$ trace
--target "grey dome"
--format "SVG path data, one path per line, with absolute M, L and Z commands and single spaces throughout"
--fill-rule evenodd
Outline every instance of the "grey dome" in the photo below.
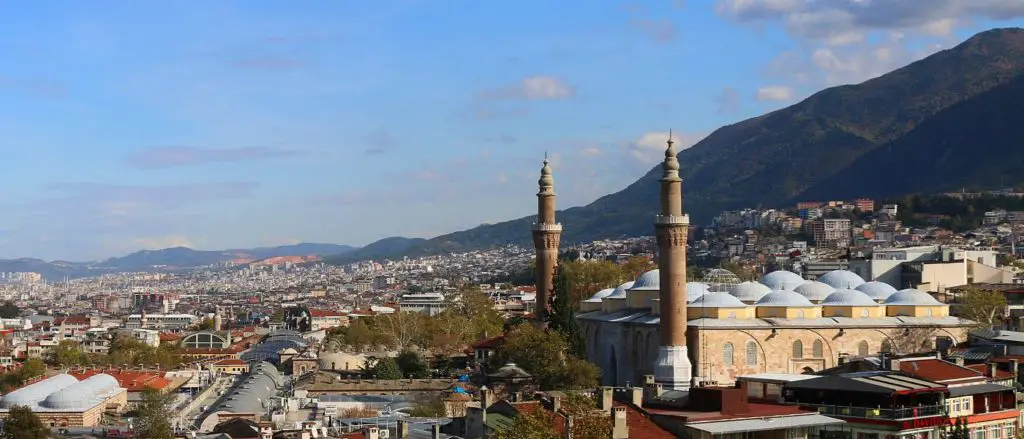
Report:
M 0 407 L 8 409 L 16 405 L 28 406 L 30 407 L 46 399 L 50 394 L 75 384 L 80 381 L 69 374 L 59 374 L 16 390 L 4 395 L 0 403 Z
M 605 297 L 610 295 L 614 292 L 614 288 L 608 288 L 606 289 L 602 289 L 585 301 L 590 302 L 599 302 Z
M 817 302 L 821 302 L 831 294 L 837 290 L 833 287 L 824 283 L 816 281 L 811 281 L 795 288 L 795 292 L 800 294 L 812 301 Z
M 823 300 L 820 305 L 829 306 L 877 306 L 880 305 L 864 293 L 853 289 L 838 289 Z
M 938 306 L 943 304 L 927 293 L 914 289 L 905 289 L 896 292 L 888 297 L 884 302 L 886 305 L 907 306 Z
M 631 291 L 660 291 L 660 272 L 657 268 L 640 275 L 629 289 Z
M 700 308 L 745 308 L 747 305 L 728 293 L 722 292 L 710 292 L 703 295 L 690 303 L 688 306 Z
M 897 290 L 889 284 L 877 281 L 870 281 L 857 286 L 855 289 L 864 293 L 876 300 L 885 300 L 890 296 L 897 292 Z
M 626 291 L 634 285 L 634 281 L 630 281 L 622 284 L 615 288 L 611 294 L 605 297 L 608 298 L 627 298 Z
M 827 273 L 819 278 L 818 280 L 837 289 L 853 289 L 865 283 L 864 279 L 855 273 L 847 270 L 835 270 Z
M 778 307 L 808 307 L 815 306 L 806 297 L 794 291 L 784 290 L 775 290 L 763 296 L 756 304 L 757 306 Z
M 756 302 L 769 293 L 773 290 L 762 284 L 748 281 L 739 284 L 734 287 L 731 294 L 743 302 Z
M 686 282 L 686 297 L 688 302 L 692 302 L 705 294 L 710 292 L 709 286 L 701 282 Z
M 71 410 L 87 408 L 104 399 L 120 388 L 118 381 L 113 377 L 107 374 L 97 374 L 53 393 L 46 397 L 40 405 L 53 409 L 64 409 Z
M 762 277 L 760 282 L 772 290 L 793 290 L 797 287 L 807 282 L 797 274 L 790 271 L 782 270 L 778 270 L 766 274 Z

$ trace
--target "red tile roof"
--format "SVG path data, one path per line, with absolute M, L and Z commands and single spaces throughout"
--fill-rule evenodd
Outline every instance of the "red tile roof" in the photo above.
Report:
M 336 317 L 345 316 L 346 314 L 342 312 L 338 311 L 327 310 L 317 309 L 308 309 L 311 317 Z
M 998 380 L 1010 379 L 1014 375 L 1010 372 L 997 369 L 995 372 L 995 376 L 990 376 L 989 373 L 987 364 L 968 365 L 967 367 L 975 371 L 984 377 L 989 377 Z
M 899 366 L 902 372 L 916 377 L 935 382 L 947 384 L 951 384 L 950 381 L 955 381 L 956 384 L 970 382 L 973 380 L 984 381 L 984 376 L 975 370 L 952 363 L 934 358 L 926 359 L 900 360 Z
M 510 403 L 519 413 L 529 415 L 541 410 L 550 417 L 554 417 L 553 422 L 554 428 L 558 434 L 564 436 L 567 428 L 567 420 L 565 416 L 559 413 L 555 415 L 548 410 L 538 401 L 532 401 L 528 402 L 524 402 Z
M 157 390 L 161 390 L 167 387 L 172 381 L 163 377 L 163 372 L 107 370 L 90 369 L 91 370 L 74 370 L 67 372 L 78 379 L 82 380 L 101 373 L 110 375 L 116 379 L 121 387 L 125 388 L 130 392 L 140 392 L 147 388 L 152 388 Z
M 472 344 L 471 347 L 475 349 L 498 349 L 505 338 L 504 333 L 496 336 L 491 337 L 480 340 Z
M 675 435 L 659 426 L 644 413 L 632 405 L 614 402 L 613 407 L 626 407 L 627 422 L 627 426 L 630 438 L 657 439 L 676 439 Z

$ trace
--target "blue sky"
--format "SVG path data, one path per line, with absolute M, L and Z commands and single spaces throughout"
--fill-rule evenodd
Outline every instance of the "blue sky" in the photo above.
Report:
M 783 107 L 827 86 L 859 82 L 955 44 L 980 30 L 1024 24 L 1024 2 L 1013 0 L 809 0 L 566 1 L 389 0 L 155 2 L 57 1 L 0 3 L 0 148 L 6 160 L 0 181 L 7 189 L 0 218 L 0 257 L 94 260 L 137 250 L 182 245 L 208 250 L 305 242 L 363 244 L 394 235 L 427 237 L 532 213 L 537 173 L 546 150 L 554 161 L 560 207 L 580 205 L 625 187 L 656 163 L 669 127 L 686 147 L 720 126 Z

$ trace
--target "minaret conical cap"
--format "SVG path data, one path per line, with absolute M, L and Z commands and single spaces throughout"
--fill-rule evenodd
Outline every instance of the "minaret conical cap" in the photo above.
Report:
M 674 146 L 674 142 L 670 131 L 668 140 L 667 141 L 667 147 L 665 153 L 665 159 L 663 163 L 663 179 L 679 179 L 679 163 L 676 156 L 676 152 Z
M 541 176 L 538 182 L 541 191 L 544 192 L 552 190 L 554 185 L 554 181 L 551 168 L 549 164 L 549 160 L 545 157 L 541 171 Z

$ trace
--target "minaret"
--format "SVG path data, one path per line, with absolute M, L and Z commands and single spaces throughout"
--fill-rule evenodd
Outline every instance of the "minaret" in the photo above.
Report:
M 555 267 L 557 263 L 562 226 L 555 221 L 556 197 L 554 190 L 554 181 L 547 157 L 545 157 L 539 181 L 538 204 L 538 219 L 532 226 L 532 234 L 536 252 L 536 288 L 535 323 L 538 327 L 546 328 L 548 324 L 547 317 L 550 307 L 550 296 L 553 292 Z
M 670 132 L 663 167 L 663 176 L 660 181 L 660 199 L 661 209 L 654 222 L 659 254 L 658 262 L 660 277 L 660 322 L 659 327 L 660 345 L 657 359 L 654 366 L 655 380 L 667 388 L 679 390 L 688 390 L 692 376 L 686 341 L 687 314 L 686 301 L 686 250 L 689 221 L 688 215 L 683 215 L 682 202 L 682 180 L 679 174 L 679 165 Z

